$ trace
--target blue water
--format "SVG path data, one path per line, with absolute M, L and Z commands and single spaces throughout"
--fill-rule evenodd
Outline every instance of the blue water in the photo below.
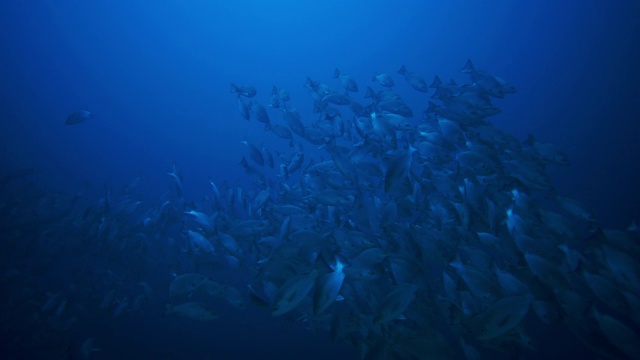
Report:
M 145 185 L 137 190 L 140 200 L 158 203 L 172 191 L 171 178 L 166 175 L 174 162 L 184 179 L 184 200 L 194 202 L 211 192 L 209 182 L 243 184 L 248 180 L 238 162 L 247 153 L 241 139 L 282 149 L 282 141 L 264 132 L 260 123 L 241 119 L 235 96 L 229 92 L 230 83 L 254 85 L 258 92 L 256 99 L 266 106 L 273 85 L 287 89 L 303 118 L 312 116 L 311 99 L 303 85 L 307 76 L 339 88 L 339 82 L 331 77 L 336 66 L 358 80 L 361 94 L 374 73 L 387 72 L 395 75 L 396 87 L 420 118 L 429 97 L 414 91 L 395 73 L 403 64 L 429 81 L 435 75 L 462 83 L 468 78 L 459 71 L 469 57 L 477 67 L 503 78 L 517 87 L 517 92 L 494 102 L 503 111 L 489 120 L 494 126 L 523 140 L 530 132 L 539 140 L 555 144 L 568 154 L 572 165 L 549 169 L 557 193 L 580 201 L 604 228 L 625 229 L 633 220 L 640 221 L 640 106 L 640 3 L 634 0 L 606 1 L 591 0 L 401 1 L 274 0 L 204 1 L 28 1 L 0 2 L 0 174 L 26 168 L 33 169 L 28 181 L 43 192 L 83 193 L 81 203 L 96 203 L 106 188 L 118 189 L 140 175 Z M 140 317 L 101 318 L 79 323 L 40 342 L 57 348 L 76 347 L 88 337 L 103 351 L 90 354 L 94 358 L 190 358 L 194 359 L 265 358 L 357 359 L 357 351 L 344 342 L 332 343 L 326 334 L 318 334 L 289 319 L 273 319 L 268 311 L 250 306 L 243 311 L 232 309 L 215 323 L 194 323 L 184 319 L 162 318 L 161 301 Z M 51 282 L 62 288 L 78 280 L 64 278 L 76 257 L 85 256 L 80 252 L 55 259 L 28 258 L 27 262 L 60 261 L 54 274 L 20 274 L 33 279 L 32 300 L 40 305 L 45 300 L 42 282 Z M 541 350 L 529 356 L 557 356 L 582 347 L 568 336 L 566 343 L 538 344 Z M 154 268 L 144 275 L 159 294 L 167 292 L 172 268 Z M 91 111 L 96 116 L 82 125 L 64 126 L 65 117 L 79 108 Z M 103 270 L 117 269 L 118 261 L 104 259 Z M 160 248 L 148 255 L 165 256 Z M 99 302 L 103 294 L 87 297 Z M 271 118 L 280 120 L 279 114 L 270 111 Z M 88 273 L 82 283 L 92 282 Z

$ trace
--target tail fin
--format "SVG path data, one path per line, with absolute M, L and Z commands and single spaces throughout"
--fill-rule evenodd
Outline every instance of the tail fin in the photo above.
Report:
M 464 67 L 459 71 L 465 73 L 470 73 L 475 72 L 475 69 L 470 59 L 468 59 Z
M 434 79 L 431 85 L 430 84 L 430 88 L 437 88 L 442 85 L 442 82 L 440 78 L 436 75 L 435 75 Z
M 369 86 L 367 86 L 366 92 L 364 97 L 367 98 L 375 98 L 375 91 Z

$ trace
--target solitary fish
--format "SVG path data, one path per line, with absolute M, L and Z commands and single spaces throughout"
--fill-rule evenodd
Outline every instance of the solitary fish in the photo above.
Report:
M 74 125 L 83 123 L 88 120 L 92 118 L 93 118 L 93 114 L 91 112 L 84 110 L 78 110 L 73 112 L 69 115 L 65 121 L 65 125 Z

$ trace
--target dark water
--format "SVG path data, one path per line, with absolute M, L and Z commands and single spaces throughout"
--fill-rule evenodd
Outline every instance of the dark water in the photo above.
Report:
M 2 210 L 6 244 L 0 267 L 3 274 L 2 327 L 2 353 L 8 358 L 81 358 L 81 344 L 90 337 L 101 351 L 89 354 L 96 359 L 172 358 L 197 359 L 263 358 L 356 359 L 360 353 L 345 341 L 332 342 L 325 331 L 315 331 L 294 316 L 273 318 L 269 310 L 250 305 L 241 311 L 220 300 L 220 319 L 206 323 L 163 315 L 172 273 L 195 272 L 195 266 L 183 249 L 184 234 L 178 225 L 133 244 L 107 247 L 94 245 L 81 224 L 91 221 L 84 209 L 97 209 L 108 193 L 114 204 L 125 199 L 123 186 L 139 178 L 141 183 L 132 192 L 141 205 L 118 223 L 134 232 L 145 211 L 177 197 L 169 172 L 175 163 L 185 183 L 180 199 L 189 205 L 211 199 L 210 181 L 235 187 L 251 184 L 239 163 L 247 150 L 241 139 L 279 151 L 288 151 L 285 141 L 265 132 L 255 118 L 245 122 L 240 116 L 235 94 L 229 94 L 229 83 L 252 84 L 257 90 L 256 100 L 267 106 L 273 84 L 288 90 L 304 121 L 315 117 L 309 92 L 303 86 L 307 77 L 341 90 L 339 81 L 331 77 L 336 66 L 359 81 L 359 100 L 374 73 L 392 73 L 398 91 L 420 120 L 433 90 L 426 94 L 413 91 L 396 72 L 403 64 L 430 82 L 434 75 L 464 83 L 468 76 L 459 72 L 466 60 L 514 85 L 518 91 L 494 102 L 503 112 L 488 119 L 493 126 L 524 141 L 529 133 L 566 151 L 572 165 L 548 168 L 556 192 L 584 204 L 600 227 L 624 230 L 634 221 L 640 221 L 640 106 L 640 4 L 636 1 L 438 1 L 195 1 L 27 1 L 0 3 L 0 174 L 4 174 Z M 486 350 L 490 357 L 560 358 L 573 353 L 595 356 L 562 324 L 550 331 L 535 331 L 538 350 L 508 354 Z M 136 313 L 127 311 L 118 317 L 99 307 L 105 295 L 114 288 L 117 300 L 132 299 L 141 292 L 140 281 L 150 284 L 155 296 Z M 243 290 L 251 268 L 214 270 L 217 277 Z M 62 294 L 68 303 L 59 317 L 41 310 L 49 294 Z M 95 115 L 86 123 L 65 127 L 66 116 L 81 108 Z M 268 109 L 272 122 L 281 118 L 276 109 Z

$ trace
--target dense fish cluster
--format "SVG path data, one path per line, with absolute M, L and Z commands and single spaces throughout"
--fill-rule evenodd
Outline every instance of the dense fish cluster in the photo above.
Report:
M 624 231 L 603 230 L 578 201 L 557 195 L 547 175 L 547 166 L 569 164 L 564 152 L 531 136 L 523 142 L 496 128 L 485 119 L 500 112 L 492 100 L 515 92 L 515 88 L 496 76 L 476 69 L 469 60 L 462 70 L 470 76 L 470 83 L 443 82 L 437 75 L 430 85 L 419 75 L 403 67 L 397 72 L 415 92 L 425 93 L 424 115 L 419 117 L 395 90 L 395 74 L 377 73 L 365 91 L 354 78 L 337 68 L 334 73 L 336 87 L 307 78 L 305 85 L 313 103 L 314 116 L 302 117 L 287 90 L 273 86 L 268 106 L 259 104 L 255 87 L 232 85 L 242 119 L 259 121 L 267 134 L 282 139 L 282 151 L 243 139 L 248 154 L 239 161 L 249 181 L 237 186 L 212 181 L 210 193 L 199 200 L 183 199 L 184 182 L 175 164 L 168 174 L 175 188 L 159 200 L 143 201 L 135 196 L 140 177 L 118 191 L 106 188 L 97 202 L 84 203 L 82 193 L 72 196 L 29 188 L 25 173 L 6 174 L 1 180 L 2 232 L 7 235 L 2 288 L 13 293 L 2 300 L 3 315 L 10 306 L 31 321 L 27 326 L 68 331 L 78 322 L 104 313 L 114 317 L 143 313 L 147 308 L 160 307 L 165 316 L 178 316 L 197 321 L 214 321 L 226 307 L 241 310 L 253 305 L 354 346 L 363 359 L 481 358 L 481 354 L 500 352 L 515 355 L 536 351 L 540 330 L 549 327 L 568 329 L 595 355 L 606 358 L 638 358 L 640 351 L 640 251 L 637 226 Z M 70 268 L 73 286 L 59 283 L 48 272 L 63 263 Z M 170 271 L 164 289 L 148 280 L 159 268 Z M 87 338 L 78 349 L 84 359 L 100 350 Z M 47 342 L 32 333 L 21 335 L 33 342 Z M 20 186 L 32 197 L 12 197 Z M 51 263 L 29 262 L 36 257 L 50 259 Z M 234 278 L 219 275 L 234 268 Z M 87 285 L 87 272 L 94 275 Z

